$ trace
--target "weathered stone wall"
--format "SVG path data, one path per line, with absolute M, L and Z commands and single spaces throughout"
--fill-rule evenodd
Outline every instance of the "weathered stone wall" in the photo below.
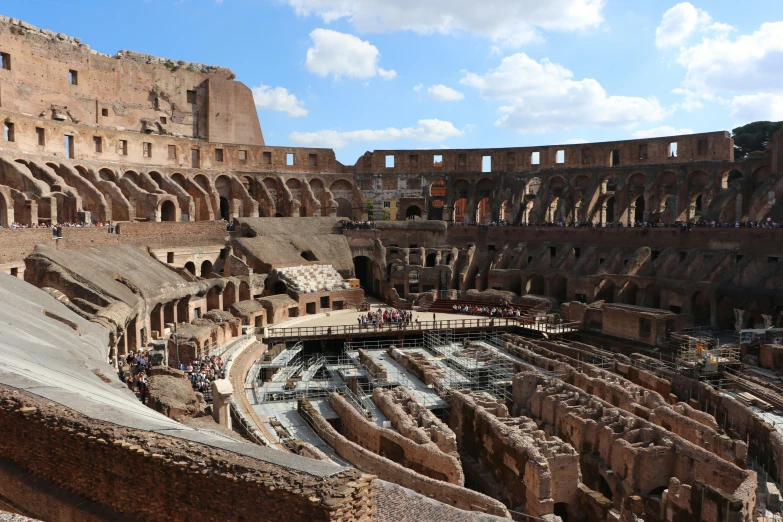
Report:
M 329 403 L 340 418 L 340 433 L 349 440 L 372 452 L 395 462 L 424 476 L 458 485 L 464 485 L 464 478 L 458 455 L 444 453 L 434 442 L 418 443 L 392 430 L 381 427 L 367 420 L 341 395 L 334 393 L 329 398 Z
M 282 467 L 215 448 L 206 448 L 177 439 L 91 420 L 62 407 L 4 386 L 0 387 L 0 456 L 39 479 L 94 502 L 115 513 L 137 520 L 162 521 L 200 519 L 210 515 L 204 512 L 203 497 L 205 490 L 231 507 L 231 519 L 276 520 L 354 520 L 371 516 L 374 511 L 372 477 L 356 471 L 345 471 L 325 479 L 295 473 Z M 23 508 L 48 520 L 70 520 L 73 513 L 66 510 L 56 513 L 44 511 L 46 504 L 36 505 L 38 497 L 32 496 Z M 98 466 L 85 465 L 91 462 L 100 462 Z M 98 516 L 98 520 L 115 520 Z M 129 469 L 133 477 L 129 484 Z
M 370 451 L 349 440 L 332 427 L 328 421 L 304 399 L 300 399 L 298 411 L 323 441 L 336 450 L 337 454 L 361 470 L 376 475 L 382 480 L 395 483 L 438 501 L 465 510 L 483 512 L 507 518 L 512 518 L 503 504 L 487 496 L 457 485 L 424 476 L 400 465 L 393 461 Z

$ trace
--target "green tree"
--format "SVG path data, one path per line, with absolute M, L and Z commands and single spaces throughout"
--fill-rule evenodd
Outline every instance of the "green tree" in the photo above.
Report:
M 371 200 L 367 200 L 365 203 L 365 210 L 367 211 L 367 215 L 369 220 L 373 220 L 374 218 L 374 202 Z
M 733 129 L 732 134 L 735 144 L 735 159 L 739 160 L 744 158 L 750 153 L 756 151 L 763 151 L 772 138 L 773 134 L 781 127 L 781 122 L 757 121 Z

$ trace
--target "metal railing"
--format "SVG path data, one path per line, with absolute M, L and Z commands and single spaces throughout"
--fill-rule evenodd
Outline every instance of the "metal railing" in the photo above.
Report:
M 256 333 L 247 333 L 235 338 L 228 342 L 211 348 L 208 353 L 209 356 L 219 356 L 226 361 L 231 357 L 239 350 L 247 346 L 251 340 L 256 341 Z
M 294 339 L 304 337 L 312 337 L 349 336 L 358 334 L 379 333 L 385 333 L 420 332 L 432 329 L 455 329 L 512 327 L 520 325 L 520 320 L 516 318 L 477 318 L 475 319 L 457 319 L 451 320 L 414 322 L 407 324 L 399 323 L 369 324 L 365 326 L 344 325 L 279 328 L 268 329 L 265 335 L 265 339 Z

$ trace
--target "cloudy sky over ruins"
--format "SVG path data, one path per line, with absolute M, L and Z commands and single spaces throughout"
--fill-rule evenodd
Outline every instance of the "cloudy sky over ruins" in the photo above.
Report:
M 269 144 L 334 147 L 340 161 L 351 164 L 367 149 L 509 146 L 610 140 L 725 129 L 759 119 L 783 119 L 783 2 L 772 0 L 682 2 L 613 0 L 344 0 L 132 0 L 111 3 L 109 22 L 106 1 L 24 0 L 3 3 L 2 14 L 81 38 L 99 52 L 113 53 L 122 48 L 232 68 L 240 81 L 253 88 L 265 137 Z

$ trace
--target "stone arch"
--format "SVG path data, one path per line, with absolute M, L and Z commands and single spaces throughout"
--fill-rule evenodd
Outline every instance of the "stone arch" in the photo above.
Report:
M 344 179 L 338 179 L 331 183 L 329 189 L 332 193 L 334 198 L 338 205 L 338 217 L 345 217 L 353 219 L 357 219 L 361 217 L 362 201 L 355 188 L 350 182 Z
M 117 180 L 115 172 L 112 169 L 105 167 L 99 169 L 98 174 L 100 179 L 107 182 L 116 183 Z
M 710 302 L 706 295 L 703 291 L 696 291 L 691 297 L 691 314 L 694 319 L 694 324 L 698 325 L 699 324 L 709 323 L 710 319 Z
M 5 191 L 0 190 L 0 226 L 9 229 L 14 220 L 13 213 L 13 204 L 12 200 L 9 204 Z
M 360 281 L 360 285 L 365 291 L 365 293 L 369 293 L 373 291 L 374 286 L 373 285 L 374 278 L 373 271 L 373 262 L 369 257 L 360 255 L 353 258 L 354 266 L 356 277 Z
M 631 281 L 627 281 L 620 291 L 619 296 L 619 301 L 624 304 L 633 305 L 637 305 L 638 293 L 638 285 Z
M 169 200 L 162 201 L 159 209 L 161 221 L 168 222 L 177 220 L 177 208 L 173 201 Z
M 406 220 L 422 220 L 422 210 L 420 206 L 413 204 L 407 207 L 406 212 Z
M 545 295 L 545 281 L 543 276 L 539 274 L 534 274 L 530 276 L 529 275 L 525 288 L 527 294 L 541 295 Z
M 644 297 L 643 306 L 650 308 L 661 309 L 661 289 L 658 285 L 654 284 L 649 284 L 645 289 L 644 293 Z
M 721 176 L 721 188 L 724 189 L 728 188 L 736 182 L 742 183 L 744 179 L 744 175 L 740 170 L 736 169 L 732 169 L 724 172 Z
M 568 297 L 568 279 L 560 274 L 556 274 L 553 278 L 550 285 L 550 290 L 551 296 L 557 300 L 559 304 L 566 302 Z
M 614 293 L 616 286 L 614 282 L 610 279 L 606 279 L 600 282 L 596 290 L 595 301 L 603 301 L 607 303 L 614 303 Z
M 192 261 L 188 261 L 185 265 L 184 268 L 189 272 L 194 275 L 196 274 L 196 270 L 195 265 Z
M 235 283 L 232 281 L 228 281 L 224 289 L 223 294 L 223 309 L 226 310 L 232 305 L 237 302 L 237 289 Z
M 148 174 L 152 180 L 153 180 L 159 189 L 163 190 L 163 180 L 162 175 L 158 172 L 153 170 L 153 171 L 148 172 Z
M 437 254 L 436 252 L 432 252 L 426 255 L 425 266 L 428 267 L 435 267 L 436 265 Z
M 205 277 L 207 276 L 212 272 L 213 266 L 212 262 L 208 260 L 206 260 L 202 262 L 200 269 L 200 273 L 201 277 Z
M 241 281 L 239 287 L 239 301 L 243 301 L 250 300 L 251 298 L 250 285 L 245 281 Z

